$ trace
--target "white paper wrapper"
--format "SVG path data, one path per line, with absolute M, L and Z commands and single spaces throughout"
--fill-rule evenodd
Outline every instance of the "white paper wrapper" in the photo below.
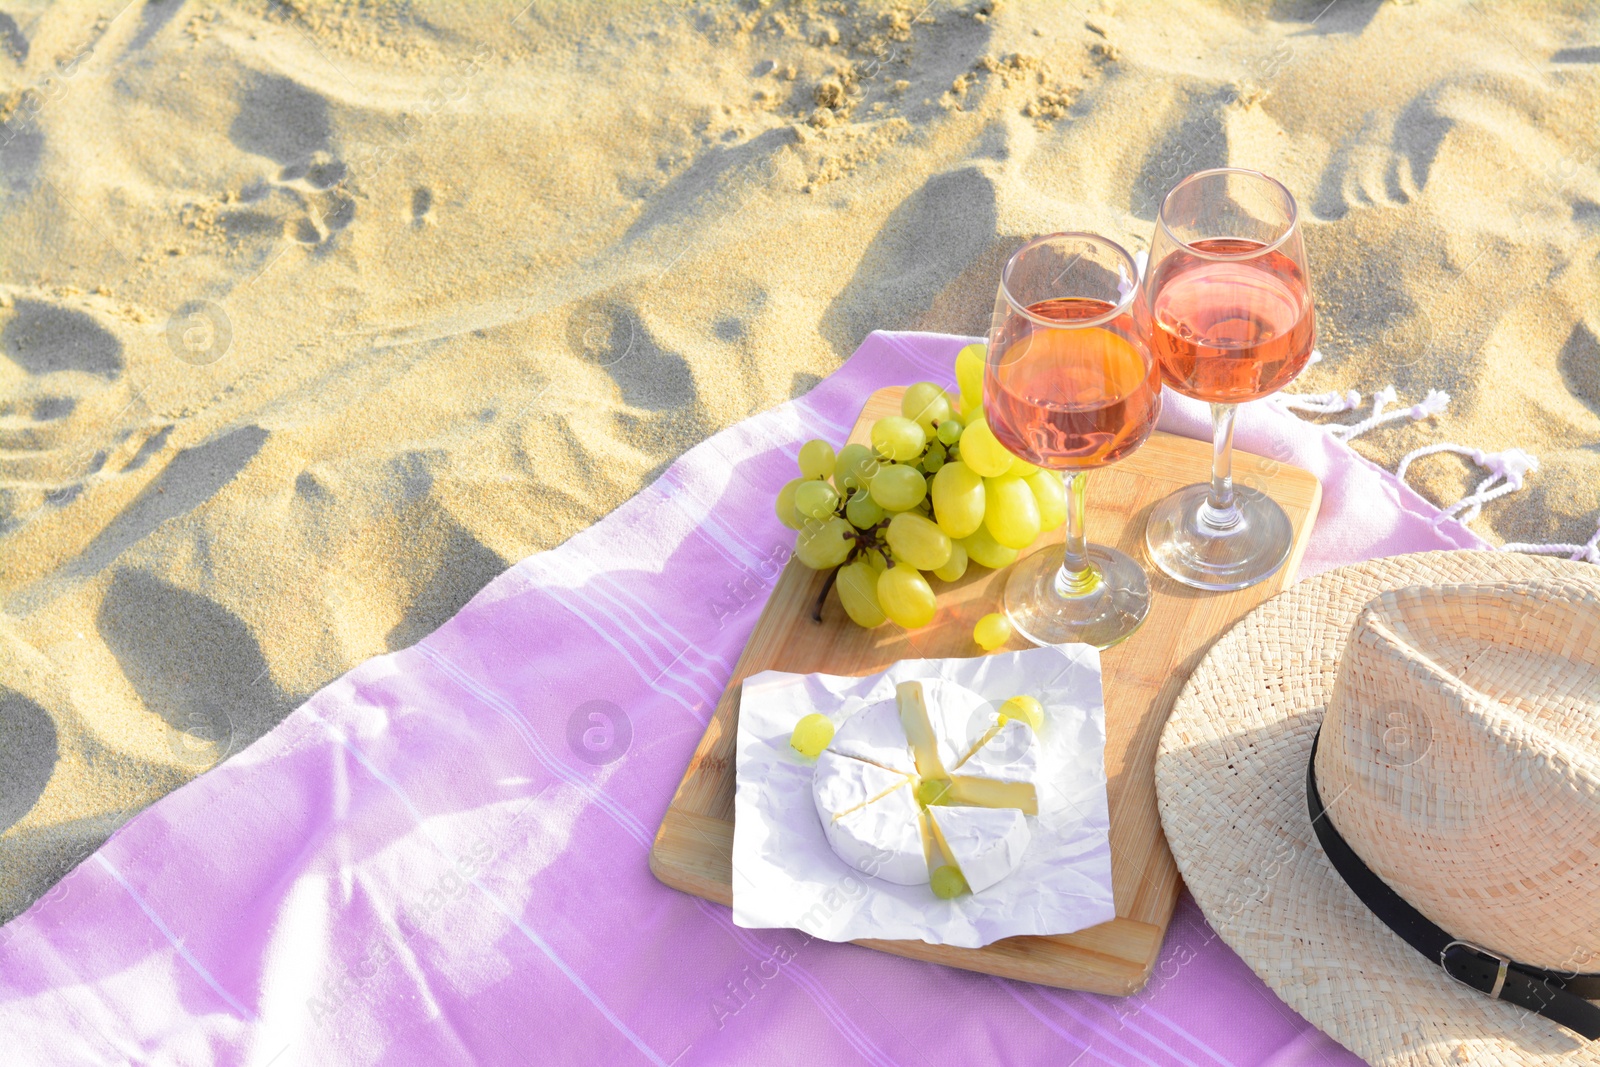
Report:
M 1104 712 L 1098 651 L 1087 646 L 1072 645 L 962 659 L 900 661 L 881 674 L 860 678 L 767 671 L 753 676 L 743 683 L 737 743 L 737 778 L 733 861 L 734 921 L 744 928 L 797 928 L 825 940 L 918 939 L 934 944 L 979 947 L 1009 936 L 1066 934 L 1114 919 L 1104 756 Z M 927 885 L 902 886 L 855 872 L 828 845 L 812 799 L 813 761 L 801 759 L 788 745 L 790 733 L 803 714 L 820 711 L 837 725 L 869 703 L 893 697 L 896 684 L 917 678 L 944 678 L 977 692 L 996 707 L 1016 694 L 1036 695 L 1045 707 L 1038 816 L 1030 819 L 1033 837 L 1018 871 L 986 891 L 949 901 L 938 900 Z

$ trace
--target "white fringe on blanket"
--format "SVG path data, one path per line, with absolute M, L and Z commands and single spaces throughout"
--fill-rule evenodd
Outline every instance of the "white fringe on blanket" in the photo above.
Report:
M 1564 543 L 1507 543 L 1501 546 L 1501 550 L 1546 555 L 1565 555 L 1573 561 L 1581 560 L 1600 565 L 1600 527 L 1587 543 L 1581 545 Z
M 1360 405 L 1362 397 L 1359 391 L 1353 389 L 1344 393 L 1330 392 L 1318 394 L 1296 394 L 1278 393 L 1267 399 L 1284 411 L 1301 411 L 1318 415 L 1335 414 L 1354 409 Z M 1307 368 L 1321 361 L 1323 357 L 1318 349 L 1313 349 L 1307 364 Z
M 1381 425 L 1405 419 L 1419 421 L 1442 412 L 1450 401 L 1449 393 L 1437 390 L 1429 390 L 1423 401 L 1408 408 L 1385 411 L 1388 406 L 1397 402 L 1397 393 L 1391 384 L 1373 396 L 1372 413 L 1369 417 L 1354 424 L 1329 427 L 1329 433 L 1338 439 L 1347 442 Z
M 1441 514 L 1433 520 L 1436 525 L 1452 517 L 1466 525 L 1480 516 L 1484 504 L 1524 488 L 1527 475 L 1539 469 L 1538 458 L 1517 447 L 1491 453 L 1449 442 L 1421 447 L 1403 456 L 1395 474 L 1403 482 L 1412 462 L 1432 454 L 1451 453 L 1464 456 L 1488 473 L 1471 492 L 1441 510 Z M 1444 411 L 1450 400 L 1449 393 L 1431 389 L 1419 404 L 1387 411 L 1399 399 L 1392 385 L 1373 396 L 1371 415 L 1355 423 L 1326 427 L 1331 436 L 1347 443 L 1381 425 L 1405 419 L 1419 421 Z M 1268 401 L 1285 412 L 1302 412 L 1313 415 L 1328 415 L 1356 409 L 1362 403 L 1359 391 L 1350 389 L 1347 393 L 1277 394 Z M 1571 559 L 1600 564 L 1600 527 L 1586 544 L 1550 543 L 1505 543 L 1498 550 L 1546 555 L 1564 555 Z M 1308 366 L 1321 360 L 1321 351 L 1313 350 Z
M 1359 406 L 1362 399 L 1359 391 L 1353 389 L 1342 394 L 1335 392 L 1316 394 L 1281 394 L 1273 398 L 1280 408 L 1289 411 L 1300 411 L 1319 415 L 1334 414 L 1352 410 Z
M 1449 518 L 1457 518 L 1464 524 L 1473 521 L 1481 512 L 1483 504 L 1521 489 L 1528 473 L 1538 470 L 1537 458 L 1518 447 L 1495 453 L 1488 453 L 1456 444 L 1442 443 L 1417 449 L 1404 456 L 1395 474 L 1403 481 L 1412 462 L 1425 456 L 1447 452 L 1465 456 L 1489 474 L 1474 490 L 1443 510 L 1434 520 L 1435 525 Z
M 1491 454 L 1454 444 L 1445 443 L 1418 448 L 1404 456 L 1395 473 L 1402 482 L 1412 462 L 1425 456 L 1447 452 L 1467 457 L 1489 473 L 1473 491 L 1447 507 L 1433 520 L 1436 525 L 1452 517 L 1466 525 L 1479 517 L 1484 504 L 1522 489 L 1527 475 L 1539 468 L 1537 458 L 1518 447 Z M 1447 392 L 1430 389 L 1420 403 L 1401 409 L 1385 410 L 1399 399 L 1392 384 L 1373 396 L 1371 415 L 1353 424 L 1328 426 L 1328 434 L 1346 443 L 1379 426 L 1404 419 L 1418 422 L 1444 411 L 1451 399 Z M 1360 392 L 1352 389 L 1344 393 L 1299 394 L 1277 393 L 1267 401 L 1286 413 L 1302 412 L 1312 415 L 1329 415 L 1357 409 L 1363 400 Z M 1531 554 L 1564 555 L 1571 559 L 1600 564 L 1600 525 L 1586 544 L 1550 543 L 1504 543 L 1498 550 Z M 1136 267 L 1142 280 L 1145 275 L 1149 253 L 1141 250 L 1135 254 Z M 1313 349 L 1307 367 L 1322 360 L 1321 350 Z

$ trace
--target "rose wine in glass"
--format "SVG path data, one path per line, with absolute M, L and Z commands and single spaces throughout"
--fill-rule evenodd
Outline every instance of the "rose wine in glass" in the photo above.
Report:
M 1143 622 L 1149 606 L 1149 584 L 1139 564 L 1113 548 L 1087 544 L 1084 531 L 1086 472 L 1122 459 L 1148 439 L 1161 409 L 1161 376 L 1147 343 L 1136 268 L 1123 248 L 1089 233 L 1063 233 L 1035 239 L 1014 254 L 1002 274 L 986 362 L 984 410 L 990 431 L 1007 450 L 1026 462 L 1063 473 L 1067 511 L 1063 554 L 1042 550 L 1014 563 L 1005 591 L 1005 609 L 1016 629 L 1035 644 L 1088 643 L 1104 648 L 1127 637 Z
M 1106 301 L 1087 298 L 1060 298 L 1036 302 L 1025 309 L 1032 318 L 1072 325 L 1090 319 L 1108 319 L 1100 328 L 1035 330 L 1012 344 L 1012 358 L 998 369 L 989 419 L 991 430 L 1008 450 L 1035 465 L 1062 470 L 1086 470 L 1114 463 L 1138 447 L 1149 436 L 1160 410 L 1160 373 L 1153 360 L 1125 337 L 1136 333 L 1133 315 Z
M 1163 264 L 1162 287 L 1152 312 L 1155 326 L 1151 344 L 1169 384 L 1184 395 L 1216 402 L 1237 403 L 1261 398 L 1282 389 L 1304 369 L 1313 345 L 1314 320 L 1309 290 L 1300 267 L 1279 251 L 1263 252 L 1260 242 L 1231 239 L 1207 239 L 1194 243 L 1200 253 L 1255 257 L 1246 261 L 1204 259 L 1187 252 L 1176 253 Z
M 1192 587 L 1213 590 L 1241 589 L 1269 577 L 1283 565 L 1292 545 L 1292 527 L 1281 507 L 1262 492 L 1232 484 L 1231 455 L 1235 405 L 1275 393 L 1305 369 L 1315 343 L 1314 311 L 1294 199 L 1280 183 L 1255 171 L 1227 168 L 1192 174 L 1167 194 L 1159 213 L 1145 287 L 1151 346 L 1166 383 L 1182 394 L 1211 403 L 1214 431 L 1212 482 L 1182 489 L 1155 505 L 1145 532 L 1150 559 L 1167 574 Z

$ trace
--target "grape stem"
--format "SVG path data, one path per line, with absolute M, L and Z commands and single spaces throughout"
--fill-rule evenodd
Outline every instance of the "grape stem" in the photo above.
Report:
M 892 564 L 887 549 L 876 541 L 876 534 L 889 525 L 886 520 L 865 531 L 852 530 L 849 535 L 857 542 L 846 561 L 846 565 L 855 561 L 868 552 L 877 551 L 883 558 L 886 567 Z M 836 580 L 839 567 L 831 570 L 815 602 L 812 616 L 814 622 L 822 623 L 822 612 L 826 599 Z
M 814 622 L 821 623 L 823 607 L 827 597 L 835 582 L 839 568 L 830 570 L 815 603 L 812 615 Z

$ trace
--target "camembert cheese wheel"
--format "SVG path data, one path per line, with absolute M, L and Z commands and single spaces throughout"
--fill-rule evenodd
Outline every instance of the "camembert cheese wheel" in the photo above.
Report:
M 944 680 L 902 682 L 894 698 L 867 706 L 840 725 L 830 746 L 819 757 L 813 783 L 813 799 L 829 845 L 842 860 L 861 873 L 906 885 L 927 883 L 932 871 L 945 864 L 960 870 L 972 892 L 981 892 L 1007 877 L 1019 866 L 1031 836 L 1026 816 L 1038 814 L 1039 741 L 1027 724 L 1014 720 L 1000 726 L 995 709 L 972 691 Z

